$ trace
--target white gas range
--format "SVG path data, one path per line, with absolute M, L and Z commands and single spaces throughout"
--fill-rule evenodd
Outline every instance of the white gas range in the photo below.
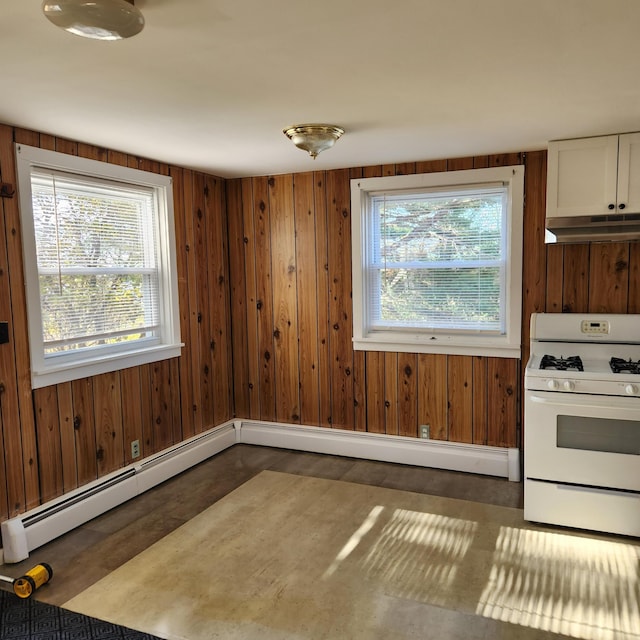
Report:
M 524 515 L 527 520 L 640 537 L 640 315 L 596 314 L 533 314 L 531 321 L 531 355 L 525 371 L 524 455 L 525 494 Z

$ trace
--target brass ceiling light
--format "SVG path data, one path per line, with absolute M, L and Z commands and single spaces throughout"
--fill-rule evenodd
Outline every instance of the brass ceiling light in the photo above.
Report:
M 68 32 L 85 38 L 101 40 L 118 40 L 127 38 L 137 35 L 143 28 L 145 23 L 144 18 L 139 9 L 134 6 L 134 0 L 45 0 L 42 4 L 42 11 L 49 21 L 58 27 Z
M 307 151 L 314 160 L 319 153 L 333 146 L 338 139 L 344 134 L 344 130 L 338 126 L 325 124 L 303 124 L 291 126 L 283 130 L 284 134 L 299 148 Z

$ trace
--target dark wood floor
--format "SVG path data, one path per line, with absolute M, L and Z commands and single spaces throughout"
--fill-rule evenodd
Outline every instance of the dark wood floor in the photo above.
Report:
M 201 464 L 48 544 L 32 552 L 29 559 L 21 563 L 3 567 L 1 571 L 16 577 L 39 562 L 47 562 L 54 570 L 53 580 L 36 592 L 37 599 L 55 604 L 64 603 L 208 507 L 263 470 L 269 470 L 353 482 L 522 509 L 523 485 L 505 479 L 370 461 L 244 445 L 236 445 Z

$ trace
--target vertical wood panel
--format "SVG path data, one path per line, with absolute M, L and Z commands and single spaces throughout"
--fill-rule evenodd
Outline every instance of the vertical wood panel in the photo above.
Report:
M 442 160 L 438 160 L 424 161 L 416 162 L 416 173 L 425 173 L 442 172 L 447 170 L 447 160 L 446 159 Z
M 202 417 L 202 428 L 206 430 L 213 425 L 213 405 L 212 360 L 211 356 L 212 340 L 210 333 L 210 309 L 209 305 L 210 291 L 208 264 L 207 235 L 207 222 L 205 198 L 205 176 L 200 173 L 193 173 L 194 236 L 196 256 L 196 289 L 197 307 L 196 318 L 198 351 L 200 355 L 200 360 L 198 373 L 194 380 L 200 387 L 200 405 Z
M 416 173 L 416 162 L 408 162 L 406 163 L 399 163 L 395 165 L 395 175 L 411 175 Z
M 250 408 L 248 417 L 257 419 L 261 417 L 260 405 L 260 370 L 261 359 L 259 355 L 258 320 L 259 316 L 256 267 L 257 239 L 255 233 L 253 179 L 242 179 L 242 210 L 244 234 L 243 242 L 246 285 L 247 340 L 248 358 L 248 383 Z
M 628 304 L 629 278 L 629 243 L 614 243 L 590 244 L 590 267 L 589 278 L 590 286 L 589 311 L 593 313 L 626 313 Z
M 560 275 L 562 279 L 563 302 L 562 307 L 562 312 L 581 313 L 587 312 L 589 307 L 589 244 L 570 244 L 564 246 L 564 261 L 563 270 Z
M 269 198 L 271 245 L 271 265 L 273 280 L 274 349 L 276 378 L 276 420 L 286 422 L 300 422 L 299 393 L 299 362 L 298 341 L 296 252 L 295 239 L 295 223 L 293 201 L 293 180 L 291 175 L 273 177 L 269 179 Z
M 140 379 L 140 369 L 136 367 L 121 370 L 121 397 L 123 432 L 124 454 L 124 463 L 128 464 L 134 461 L 131 455 L 131 442 L 138 440 L 142 454 L 144 444 L 144 440 L 141 397 L 142 397 Z
M 384 396 L 385 418 L 385 433 L 389 435 L 398 435 L 399 431 L 398 418 L 398 380 L 399 376 L 398 369 L 398 353 L 386 352 L 384 355 Z
M 447 371 L 448 411 L 448 439 L 458 442 L 472 443 L 473 439 L 473 401 L 472 397 L 473 365 L 472 357 L 466 356 L 453 356 L 448 356 Z
M 34 390 L 34 401 L 37 430 L 38 446 L 38 463 L 40 470 L 40 488 L 42 501 L 46 501 L 61 494 L 63 490 L 63 480 L 61 446 L 56 388 L 53 386 Z
M 473 443 L 486 445 L 488 434 L 488 375 L 487 358 L 479 356 L 473 356 L 473 363 Z
M 314 177 L 311 172 L 293 175 L 295 230 L 295 243 L 297 274 L 297 300 L 299 352 L 300 419 L 303 424 L 321 425 L 318 338 L 318 287 L 316 266 L 316 221 L 314 195 Z
M 9 322 L 9 342 L 0 346 L 0 421 L 3 431 L 3 455 L 5 471 L 5 486 L 9 514 L 13 515 L 24 510 L 26 505 L 24 478 L 23 453 L 20 424 L 19 395 L 17 391 L 17 375 L 13 339 L 15 322 Z M 3 318 L 12 318 L 12 313 L 8 261 L 6 251 L 6 241 L 5 226 L 0 223 L 0 313 Z M 3 210 L 6 200 L 0 199 L 0 206 Z M 15 314 L 14 318 L 19 319 L 19 315 Z
M 354 351 L 353 379 L 354 397 L 354 430 L 363 432 L 367 432 L 367 409 L 366 400 L 367 396 L 366 387 L 366 358 L 364 350 Z
M 545 242 L 546 190 L 547 151 L 538 151 L 525 154 L 525 199 L 523 215 L 523 276 L 522 329 L 523 361 L 527 362 L 530 337 L 530 313 L 545 311 L 545 281 L 547 273 L 547 255 Z
M 398 361 L 398 432 L 400 436 L 416 437 L 417 433 L 418 417 L 417 419 L 418 405 L 417 383 L 418 377 L 418 360 L 416 354 L 406 353 L 400 353 L 397 355 Z
M 75 444 L 76 451 L 78 483 L 80 486 L 97 478 L 98 472 L 96 454 L 96 440 L 93 397 L 93 384 L 91 378 L 83 378 L 72 382 L 74 416 Z
M 472 169 L 474 165 L 474 157 L 463 157 L 461 158 L 453 158 L 447 160 L 447 171 L 455 171 Z
M 514 165 L 518 165 L 522 163 L 522 153 L 518 152 L 513 153 L 497 154 L 489 155 L 488 160 L 489 167 L 509 166 Z
M 0 257 L 0 264 L 8 264 L 10 287 L 10 315 L 4 317 L 11 319 L 9 332 L 13 355 L 9 364 L 9 377 L 5 377 L 5 392 L 3 401 L 15 409 L 15 393 L 17 392 L 19 420 L 8 424 L 4 422 L 6 445 L 9 434 L 9 445 L 20 443 L 18 447 L 12 445 L 5 455 L 13 456 L 11 465 L 5 460 L 10 476 L 18 482 L 19 487 L 12 481 L 11 487 L 15 489 L 14 500 L 9 500 L 9 508 L 12 513 L 36 506 L 40 499 L 39 477 L 38 473 L 36 431 L 31 384 L 29 346 L 27 329 L 26 304 L 23 270 L 23 258 L 18 205 L 18 198 L 2 199 L 4 227 L 1 240 L 3 252 L 6 246 L 6 262 Z M 17 185 L 12 128 L 0 124 L 0 173 L 3 181 Z
M 185 344 L 182 353 L 183 357 L 178 358 L 179 374 L 175 376 L 177 381 L 179 376 L 180 383 L 179 387 L 181 412 L 179 423 L 185 438 L 195 435 L 193 404 L 193 382 L 190 359 L 185 352 L 190 348 L 191 342 L 190 329 L 189 286 L 188 279 L 189 271 L 188 266 L 189 244 L 187 240 L 184 204 L 184 176 L 182 170 L 172 167 L 170 172 L 173 185 L 174 211 L 176 240 L 176 252 L 181 342 Z M 129 448 L 125 440 L 125 457 Z
M 347 170 L 336 170 L 327 173 L 328 245 L 329 267 L 329 308 L 331 363 L 330 372 L 331 378 L 332 426 L 352 430 L 354 423 L 354 403 L 352 370 L 353 366 L 351 286 L 351 235 L 349 174 Z
M 180 442 L 189 436 L 181 430 L 183 427 L 182 416 L 184 412 L 182 408 L 181 399 L 181 388 L 179 357 L 168 360 L 169 372 L 169 379 L 171 394 L 172 420 L 172 431 L 171 442 L 175 444 Z M 229 377 L 226 381 L 230 382 Z
M 63 492 L 68 492 L 78 486 L 75 439 L 72 387 L 71 383 L 67 382 L 56 385 L 62 461 L 63 483 Z
M 198 251 L 195 228 L 196 213 L 194 209 L 194 185 L 193 172 L 185 170 L 183 175 L 184 219 L 184 226 L 187 260 L 187 268 L 189 341 L 183 354 L 189 356 L 192 384 L 192 391 L 191 410 L 193 418 L 193 427 L 196 434 L 202 432 L 204 428 L 202 405 L 202 389 L 200 383 L 201 359 L 199 335 L 197 277 Z
M 487 444 L 493 446 L 516 447 L 517 433 L 515 427 L 518 421 L 517 408 L 517 398 L 518 382 L 517 361 L 503 358 L 488 358 L 488 397 L 489 403 Z
M 548 246 L 547 255 L 547 271 L 545 312 L 561 312 L 563 308 L 563 264 L 564 256 L 563 245 L 555 245 Z
M 172 384 L 169 361 L 165 360 L 150 365 L 149 370 L 151 386 L 151 426 L 153 435 L 151 439 L 152 452 L 158 452 L 173 444 L 173 413 L 171 403 L 172 394 L 171 389 Z
M 365 356 L 366 362 L 366 396 L 367 418 L 367 431 L 375 433 L 385 433 L 385 415 L 384 398 L 385 388 L 384 353 L 371 351 L 367 351 Z
M 17 127 L 14 130 L 14 141 L 18 143 L 36 147 L 42 146 L 40 133 L 30 130 Z
M 139 367 L 140 385 L 141 424 L 143 437 L 141 443 L 141 457 L 145 457 L 154 453 L 158 450 L 155 443 L 155 428 L 153 408 L 154 395 L 152 389 L 153 380 L 152 378 L 151 365 L 144 365 Z
M 255 243 L 256 297 L 259 361 L 259 381 L 260 417 L 265 420 L 275 420 L 276 414 L 275 364 L 273 334 L 273 299 L 271 265 L 271 248 L 268 180 L 265 176 L 254 180 L 254 221 Z
M 55 151 L 66 154 L 71 155 L 78 155 L 78 143 L 74 141 L 58 137 L 55 137 Z
M 93 377 L 94 406 L 98 475 L 102 476 L 124 466 L 124 445 L 123 438 L 120 372 L 116 371 Z
M 439 354 L 418 354 L 418 371 L 419 375 L 418 390 L 419 395 L 418 402 L 418 425 L 426 424 L 430 425 L 430 435 L 432 439 L 447 440 L 447 356 Z
M 318 313 L 318 353 L 320 425 L 326 427 L 331 427 L 332 393 L 330 381 L 331 370 L 330 365 L 330 338 L 329 307 L 330 287 L 329 283 L 327 202 L 326 189 L 326 172 L 320 171 L 313 174 L 314 191 L 313 191 L 316 225 L 316 261 Z M 364 400 L 361 404 L 361 413 L 367 409 Z
M 207 218 L 207 238 L 210 296 L 209 300 L 210 312 L 210 323 L 212 375 L 213 408 L 212 425 L 219 424 L 231 418 L 231 394 L 230 381 L 232 377 L 229 358 L 229 329 L 226 318 L 228 311 L 229 290 L 228 286 L 227 235 L 224 193 L 220 179 L 210 176 L 205 177 L 205 186 Z
M 244 257 L 244 241 L 242 191 L 242 182 L 238 179 L 226 181 L 226 192 L 228 227 L 230 253 L 229 258 L 229 277 L 230 285 L 231 315 L 234 319 L 231 329 L 231 339 L 233 359 L 233 405 L 235 409 L 235 415 L 242 417 L 250 417 L 250 404 L 248 358 L 249 350 L 247 336 L 247 310 L 246 306 L 249 295 L 246 289 L 246 283 Z

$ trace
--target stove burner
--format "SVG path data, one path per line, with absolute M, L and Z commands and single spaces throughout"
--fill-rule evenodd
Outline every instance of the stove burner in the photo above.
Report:
M 540 369 L 553 369 L 565 371 L 570 369 L 580 371 L 584 371 L 583 365 L 580 356 L 572 356 L 565 358 L 563 356 L 557 357 L 549 355 L 544 355 L 541 360 Z
M 620 358 L 612 357 L 610 361 L 610 366 L 613 373 L 625 373 L 640 374 L 640 361 L 634 361 L 630 360 L 626 361 Z

